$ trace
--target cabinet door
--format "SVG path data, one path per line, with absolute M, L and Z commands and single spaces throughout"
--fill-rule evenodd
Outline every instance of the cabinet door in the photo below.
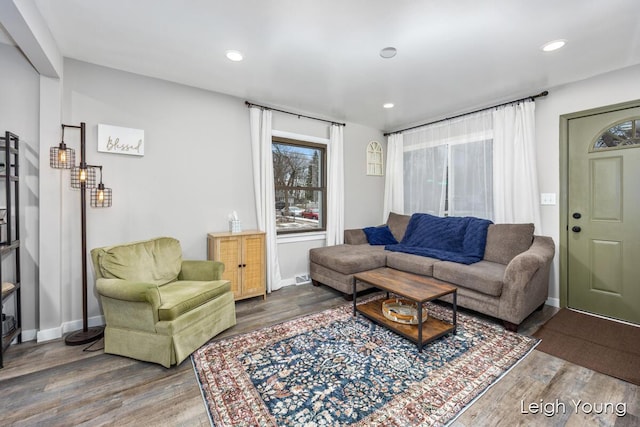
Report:
M 266 270 L 264 244 L 265 246 L 264 234 L 256 234 L 243 237 L 243 258 L 242 267 L 243 280 L 242 291 L 244 297 L 263 295 L 265 294 L 265 274 Z
M 242 269 L 241 264 L 241 249 L 242 251 L 241 240 L 235 237 L 219 237 L 215 239 L 214 254 L 214 260 L 224 263 L 225 267 L 222 279 L 231 281 L 231 289 L 234 294 L 234 298 L 242 297 L 241 280 Z

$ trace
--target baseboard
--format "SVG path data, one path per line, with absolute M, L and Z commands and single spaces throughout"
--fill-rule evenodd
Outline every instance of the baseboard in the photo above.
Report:
M 37 330 L 33 329 L 34 330 L 23 330 L 21 333 L 21 338 L 22 342 L 31 341 L 35 340 L 37 335 Z
M 82 320 L 73 320 L 75 321 L 65 322 L 59 327 L 37 331 L 37 342 L 47 341 L 62 338 L 66 333 L 83 329 Z M 97 316 L 88 318 L 88 327 L 101 326 L 105 324 L 103 316 Z
M 48 341 L 61 338 L 62 336 L 62 330 L 61 326 L 56 328 L 52 328 L 38 331 L 36 337 L 36 342 L 41 342 Z
M 547 305 L 554 307 L 560 307 L 560 302 L 558 298 L 548 298 L 545 303 Z

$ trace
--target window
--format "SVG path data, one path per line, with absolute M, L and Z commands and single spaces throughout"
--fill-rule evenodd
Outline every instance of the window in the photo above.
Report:
M 325 230 L 326 221 L 326 145 L 279 137 L 272 137 L 273 170 L 274 174 L 276 221 L 277 234 L 317 231 Z
M 427 213 L 438 216 L 474 216 L 493 220 L 493 133 L 491 127 L 491 112 L 473 115 L 465 118 L 404 133 L 404 205 L 405 213 Z
M 601 150 L 620 148 L 624 148 L 632 146 L 640 146 L 640 119 L 635 119 L 633 120 L 629 120 L 619 123 L 603 132 L 597 139 L 594 144 L 592 151 Z

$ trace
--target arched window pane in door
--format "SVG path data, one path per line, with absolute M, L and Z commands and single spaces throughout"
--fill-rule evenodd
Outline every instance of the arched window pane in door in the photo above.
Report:
M 592 151 L 602 150 L 607 149 L 620 148 L 632 146 L 640 146 L 640 119 L 632 119 L 617 124 L 604 131 L 595 141 Z

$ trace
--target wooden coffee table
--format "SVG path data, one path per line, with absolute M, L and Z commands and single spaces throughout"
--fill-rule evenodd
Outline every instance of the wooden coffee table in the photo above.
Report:
M 457 288 L 448 283 L 429 277 L 421 276 L 388 268 L 380 268 L 353 275 L 353 303 L 354 317 L 359 312 L 376 323 L 380 324 L 416 343 L 419 352 L 422 352 L 423 345 L 440 337 L 450 332 L 456 333 L 457 323 Z M 383 290 L 387 291 L 387 299 L 391 293 L 411 300 L 417 304 L 418 325 L 413 325 L 400 323 L 387 319 L 382 312 L 382 300 L 378 299 L 361 305 L 357 305 L 356 282 L 361 281 Z M 453 294 L 453 311 L 451 323 L 429 316 L 425 322 L 422 318 L 422 308 L 424 303 L 448 294 Z

